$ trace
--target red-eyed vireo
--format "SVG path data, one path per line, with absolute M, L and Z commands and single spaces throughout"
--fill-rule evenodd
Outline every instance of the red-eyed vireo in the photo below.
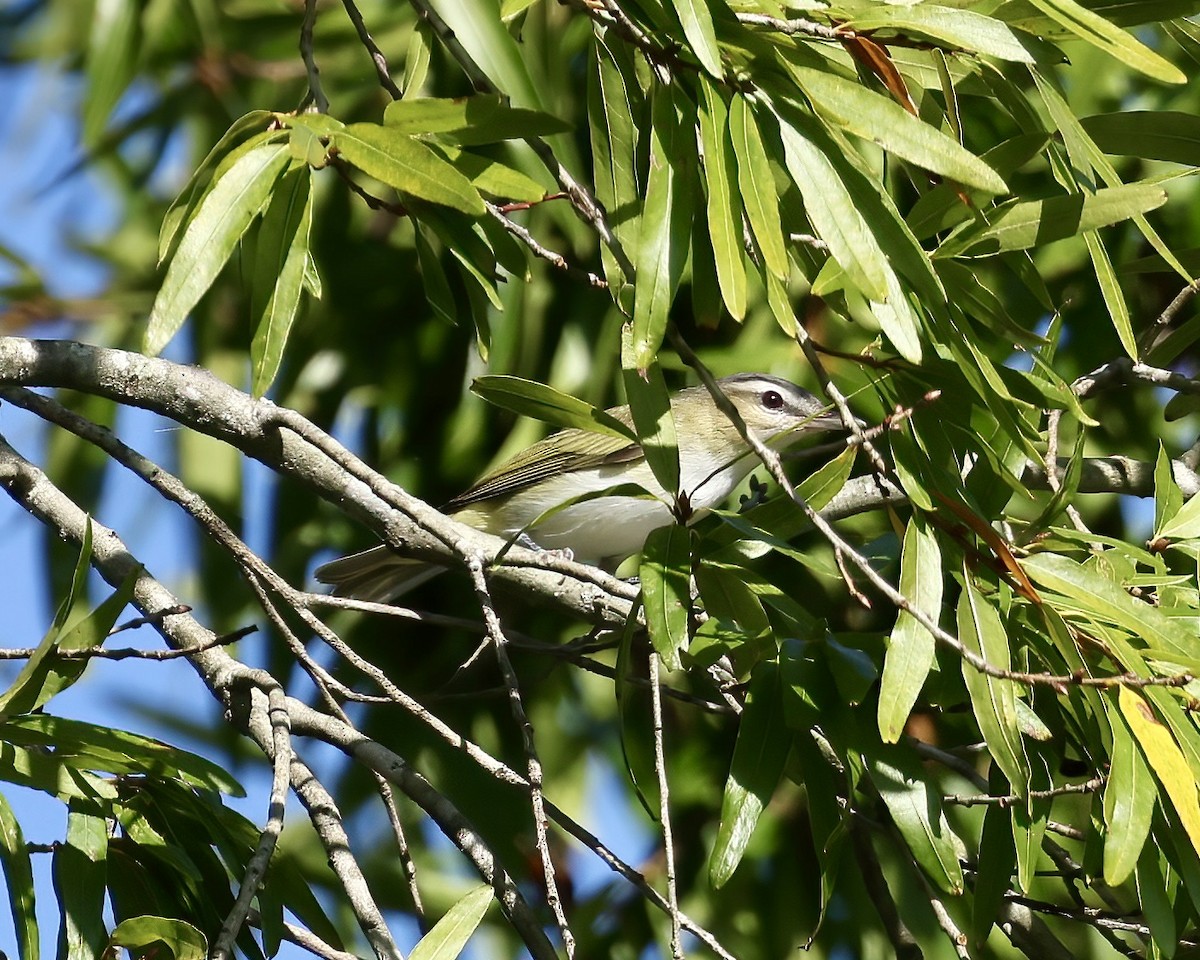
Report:
M 675 521 L 672 508 L 678 500 L 657 482 L 640 446 L 620 437 L 578 429 L 564 429 L 530 446 L 492 471 L 442 509 L 452 518 L 507 540 L 524 532 L 543 550 L 568 550 L 578 562 L 611 565 L 641 550 L 648 532 Z M 679 454 L 680 490 L 696 519 L 723 502 L 759 461 L 726 414 L 718 409 L 704 385 L 681 390 L 670 398 Z M 841 419 L 812 394 L 786 380 L 766 374 L 748 373 L 721 378 L 718 383 L 752 432 L 775 448 L 783 448 L 808 433 L 842 429 Z M 384 545 L 328 562 L 316 570 L 317 580 L 333 586 L 336 594 L 383 603 L 441 570 L 436 566 L 397 555 Z M 638 485 L 654 497 L 602 496 L 575 502 L 578 498 L 626 484 Z M 616 419 L 633 426 L 628 406 L 608 410 Z

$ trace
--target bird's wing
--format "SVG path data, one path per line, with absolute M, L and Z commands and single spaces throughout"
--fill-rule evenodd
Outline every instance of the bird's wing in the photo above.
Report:
M 559 432 L 525 449 L 482 478 L 472 487 L 449 502 L 444 509 L 451 512 L 473 503 L 510 494 L 543 480 L 566 473 L 611 464 L 632 462 L 643 457 L 642 448 L 626 439 L 606 434 L 571 428 Z

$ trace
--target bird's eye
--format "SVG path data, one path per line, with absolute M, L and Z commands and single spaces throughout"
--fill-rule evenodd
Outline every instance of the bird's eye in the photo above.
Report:
M 764 407 L 771 410 L 779 410 L 783 408 L 784 404 L 784 400 L 781 394 L 774 390 L 768 390 L 763 393 L 761 397 L 761 401 Z

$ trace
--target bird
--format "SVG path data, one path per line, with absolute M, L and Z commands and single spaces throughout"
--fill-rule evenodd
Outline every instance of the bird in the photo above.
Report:
M 528 538 L 538 549 L 563 552 L 577 561 L 613 569 L 623 560 L 640 551 L 650 530 L 676 522 L 678 503 L 687 504 L 687 520 L 692 523 L 723 502 L 760 461 L 704 385 L 683 388 L 670 398 L 677 439 L 680 485 L 678 493 L 665 491 L 656 479 L 640 445 L 624 437 L 576 428 L 563 429 L 538 441 L 495 468 L 442 508 L 444 513 L 465 524 L 505 539 Z M 812 393 L 783 378 L 763 373 L 738 373 L 715 381 L 751 431 L 773 448 L 783 449 L 809 433 L 842 431 L 843 420 Z M 314 576 L 339 595 L 384 604 L 443 570 L 440 566 L 398 555 L 384 544 L 318 566 Z M 628 405 L 610 408 L 607 413 L 630 428 L 634 423 Z M 642 488 L 644 495 L 629 495 L 629 484 Z M 618 494 L 602 495 L 618 486 L 626 488 Z

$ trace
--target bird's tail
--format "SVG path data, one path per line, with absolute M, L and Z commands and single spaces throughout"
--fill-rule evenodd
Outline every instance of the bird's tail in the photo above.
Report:
M 380 603 L 386 603 L 442 572 L 444 568 L 417 560 L 400 557 L 385 546 L 378 546 L 367 550 L 333 560 L 317 568 L 314 575 L 318 581 L 332 586 L 334 595 Z

